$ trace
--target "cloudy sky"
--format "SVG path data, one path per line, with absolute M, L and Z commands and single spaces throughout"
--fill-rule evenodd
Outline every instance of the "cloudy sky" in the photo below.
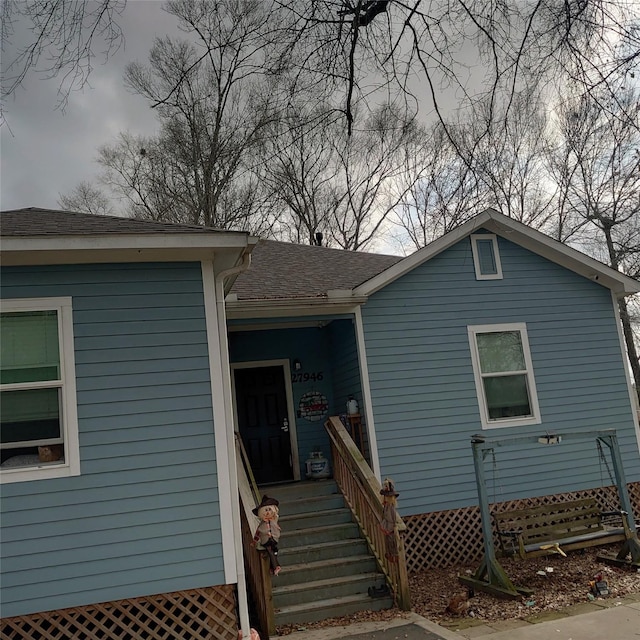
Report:
M 130 94 L 124 87 L 122 78 L 126 64 L 135 60 L 146 61 L 154 37 L 177 32 L 174 19 L 162 10 L 163 2 L 155 0 L 129 0 L 125 11 L 119 20 L 125 39 L 123 47 L 104 64 L 98 55 L 88 86 L 72 93 L 65 111 L 57 110 L 59 79 L 43 79 L 32 74 L 17 93 L 5 103 L 5 122 L 0 129 L 0 205 L 3 210 L 25 207 L 59 208 L 58 201 L 60 194 L 69 193 L 80 181 L 92 181 L 100 170 L 95 160 L 99 145 L 112 142 L 120 131 L 128 130 L 137 134 L 148 134 L 154 131 L 156 124 L 154 115 L 141 97 Z M 8 63 L 8 55 L 3 55 L 3 67 Z M 12 44 L 20 45 L 18 36 Z
M 0 208 L 4 210 L 26 207 L 59 208 L 58 200 L 62 194 L 68 194 L 81 182 L 94 182 L 100 171 L 96 159 L 99 146 L 112 143 L 119 133 L 125 131 L 138 135 L 148 135 L 155 131 L 157 124 L 154 114 L 142 97 L 131 94 L 125 87 L 122 79 L 126 65 L 134 60 L 146 62 L 155 36 L 169 35 L 180 36 L 176 20 L 163 10 L 163 0 L 128 0 L 124 12 L 116 19 L 126 39 L 121 48 L 105 62 L 99 42 L 94 48 L 94 68 L 85 87 L 71 93 L 64 112 L 58 107 L 60 78 L 47 78 L 32 72 L 15 94 L 6 100 L 4 106 L 5 121 L 0 128 Z M 29 33 L 17 25 L 16 33 L 3 53 L 2 70 L 12 61 L 12 52 L 31 41 Z

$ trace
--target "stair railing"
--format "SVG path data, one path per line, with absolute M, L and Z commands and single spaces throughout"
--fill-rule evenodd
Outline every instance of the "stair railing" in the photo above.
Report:
M 397 606 L 401 609 L 407 611 L 411 609 L 410 595 L 403 539 L 402 533 L 407 529 L 399 515 L 396 515 L 396 525 L 393 532 L 388 534 L 382 530 L 383 508 L 380 483 L 377 479 L 341 421 L 338 417 L 330 417 L 325 425 L 330 438 L 334 477 L 376 560 L 380 569 L 384 574 Z M 395 536 L 392 542 L 393 554 L 386 553 L 389 546 L 388 535 Z
M 252 511 L 260 502 L 260 495 L 240 436 L 237 432 L 235 436 L 242 535 L 242 543 L 247 581 L 263 638 L 275 634 L 275 613 L 273 605 L 272 586 L 268 557 L 265 550 L 254 542 L 254 533 L 259 521 Z

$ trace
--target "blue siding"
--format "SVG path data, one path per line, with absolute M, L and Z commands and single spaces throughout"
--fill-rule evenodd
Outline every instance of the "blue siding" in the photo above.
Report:
M 330 332 L 332 360 L 334 409 L 331 415 L 338 415 L 346 413 L 346 403 L 351 394 L 358 402 L 360 412 L 364 414 L 364 407 L 360 372 L 354 323 L 350 321 L 333 322 L 327 327 Z
M 401 495 L 399 506 L 403 515 L 467 506 L 478 503 L 470 443 L 470 435 L 482 431 L 467 334 L 467 325 L 526 322 L 542 418 L 542 425 L 486 430 L 485 435 L 499 437 L 610 428 L 617 429 L 628 481 L 640 481 L 640 459 L 625 376 L 626 357 L 622 354 L 609 290 L 501 238 L 499 243 L 504 279 L 476 281 L 468 237 L 373 295 L 363 309 L 366 348 L 382 475 L 392 477 Z M 501 447 L 497 450 L 495 470 L 491 460 L 486 461 L 492 499 L 501 500 L 574 490 L 611 483 L 605 465 L 600 465 L 594 440 L 565 442 L 557 447 Z
M 72 296 L 75 346 L 81 473 L 78 477 L 2 485 L 2 616 L 7 616 L 224 583 L 211 391 L 200 263 L 186 264 L 94 265 L 29 268 L 2 268 L 2 294 L 3 298 Z

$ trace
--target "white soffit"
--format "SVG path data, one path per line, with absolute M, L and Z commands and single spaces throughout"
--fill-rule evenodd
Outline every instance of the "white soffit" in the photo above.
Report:
M 158 234 L 116 234 L 92 236 L 15 237 L 7 236 L 2 238 L 1 252 L 3 265 L 9 266 L 59 264 L 108 263 L 129 262 L 172 261 L 193 261 L 210 260 L 216 255 L 216 270 L 235 265 L 238 251 L 253 247 L 257 243 L 257 239 L 242 233 L 193 233 L 160 233 Z M 225 264 L 224 255 L 230 256 L 229 265 Z

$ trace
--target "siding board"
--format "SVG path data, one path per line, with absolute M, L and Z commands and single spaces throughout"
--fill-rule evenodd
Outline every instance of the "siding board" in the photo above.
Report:
M 99 527 L 101 532 L 142 530 L 146 526 L 152 527 L 157 531 L 162 531 L 167 523 L 167 513 L 165 509 L 148 509 L 143 512 L 115 513 L 111 514 L 95 513 L 89 517 L 76 519 L 72 523 L 58 520 L 45 521 L 41 519 L 31 523 L 25 535 L 25 540 L 34 540 L 61 537 L 77 534 L 81 535 L 91 533 Z M 203 516 L 203 509 L 202 504 L 184 504 L 174 511 L 175 518 L 184 520 L 188 522 L 199 522 Z M 20 525 L 12 528 L 8 527 L 5 539 L 7 543 L 22 540 Z M 95 545 L 85 539 L 84 544 L 88 546 Z M 100 540 L 92 536 L 91 540 Z
M 115 515 L 130 514 L 156 510 L 164 510 L 166 519 L 169 520 L 172 512 L 179 513 L 180 507 L 184 504 L 202 504 L 203 516 L 213 514 L 215 505 L 210 505 L 205 496 L 190 489 L 183 491 L 159 495 L 155 492 L 140 496 L 133 492 L 128 497 L 124 497 L 117 500 L 103 500 L 98 503 L 74 503 L 64 504 L 64 511 L 68 518 L 81 520 L 103 515 Z M 56 522 L 60 516 L 56 511 L 62 510 L 59 506 L 54 509 L 41 509 L 39 513 L 32 510 L 23 510 L 5 516 L 3 526 L 7 528 L 49 522 Z

